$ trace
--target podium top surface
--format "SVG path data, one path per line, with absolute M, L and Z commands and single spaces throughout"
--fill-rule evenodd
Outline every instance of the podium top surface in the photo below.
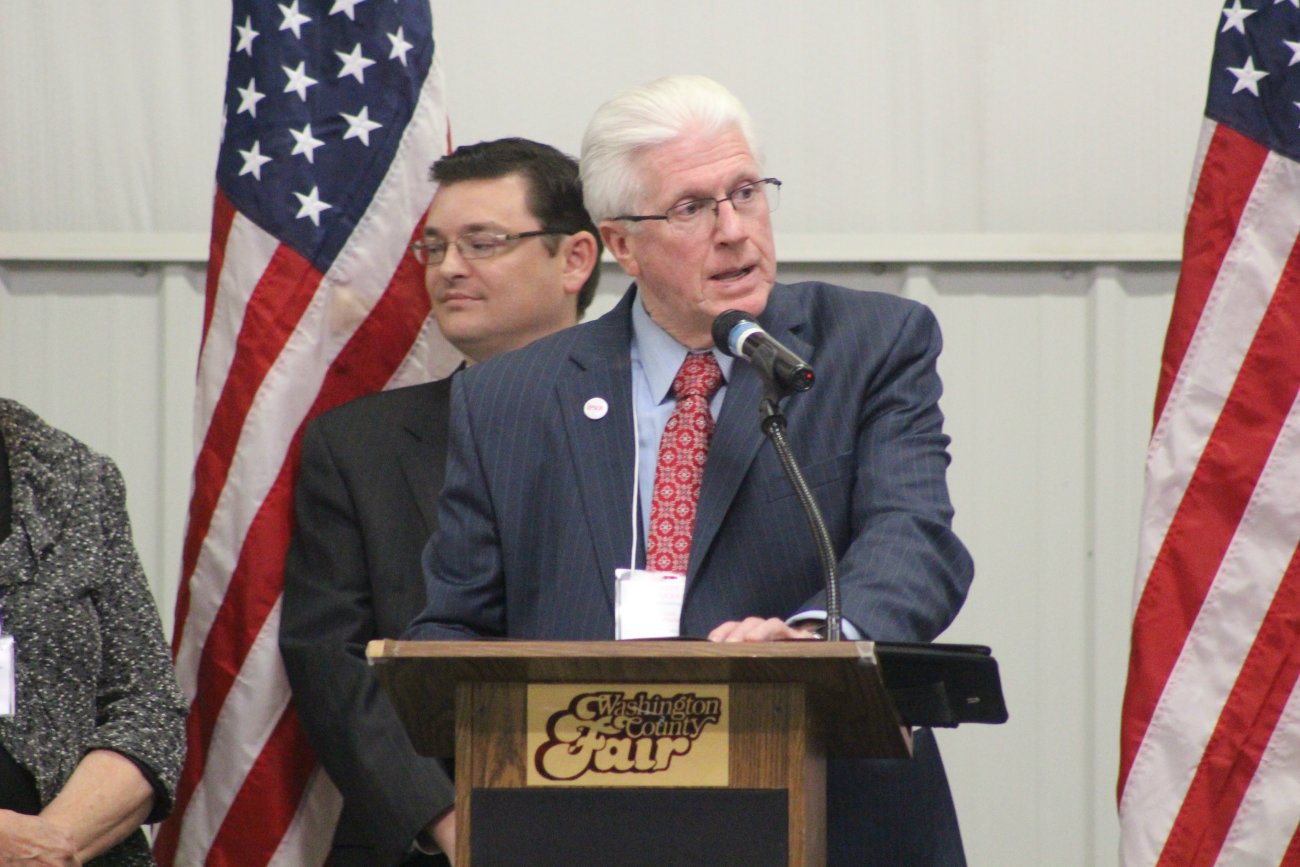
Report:
M 869 641 L 830 642 L 809 640 L 770 642 L 741 642 L 725 643 L 695 640 L 559 641 L 497 639 L 445 641 L 406 641 L 380 639 L 369 642 L 366 654 L 372 664 L 412 658 L 477 660 L 483 663 L 521 661 L 544 663 L 549 660 L 590 663 L 606 660 L 623 665 L 644 661 L 686 660 L 723 669 L 736 666 L 747 668 L 768 663 L 778 665 L 798 664 L 807 660 L 844 660 L 875 666 L 874 643 Z

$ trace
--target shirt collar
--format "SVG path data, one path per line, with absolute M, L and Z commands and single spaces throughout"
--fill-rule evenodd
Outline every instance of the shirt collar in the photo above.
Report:
M 631 311 L 633 337 L 650 392 L 658 403 L 670 398 L 672 383 L 689 350 L 670 335 L 651 318 L 645 310 L 639 290 Z M 729 379 L 733 358 L 720 352 L 716 348 L 711 350 L 721 369 L 724 385 Z

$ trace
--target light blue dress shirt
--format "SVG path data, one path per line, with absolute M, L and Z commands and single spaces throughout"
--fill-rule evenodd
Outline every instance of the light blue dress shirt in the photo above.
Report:
M 672 390 L 672 384 L 689 350 L 655 323 L 646 311 L 639 294 L 632 306 L 632 338 L 630 352 L 633 406 L 637 432 L 638 489 L 640 504 L 640 525 L 643 542 L 648 539 L 650 513 L 659 445 L 663 431 L 676 405 Z M 714 349 L 713 353 L 722 372 L 723 383 L 710 401 L 711 412 L 716 421 L 721 408 L 734 359 Z
M 630 352 L 633 406 L 637 435 L 637 460 L 640 526 L 642 544 L 648 539 L 650 514 L 660 438 L 676 404 L 672 391 L 672 383 L 689 350 L 653 321 L 646 311 L 639 294 L 632 306 L 632 338 Z M 723 375 L 723 383 L 710 402 L 711 412 L 716 421 L 721 409 L 735 358 L 712 349 Z M 789 623 L 807 620 L 825 620 L 827 614 L 820 610 L 807 610 L 788 618 Z M 860 640 L 863 634 L 846 618 L 842 623 L 843 633 L 851 640 Z

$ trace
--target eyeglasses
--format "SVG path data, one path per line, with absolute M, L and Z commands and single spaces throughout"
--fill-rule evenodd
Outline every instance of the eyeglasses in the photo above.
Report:
M 709 214 L 716 219 L 722 202 L 729 201 L 738 215 L 752 217 L 770 213 L 776 210 L 779 204 L 781 181 L 775 178 L 765 178 L 741 185 L 730 191 L 726 196 L 719 198 L 701 198 L 680 203 L 670 208 L 663 215 L 628 215 L 618 216 L 613 219 L 638 222 L 643 221 L 664 220 L 674 225 L 693 228 L 711 224 L 704 216 Z
M 564 231 L 543 229 L 516 233 L 471 232 L 460 235 L 452 241 L 463 259 L 485 259 L 495 257 L 519 240 L 534 237 L 572 234 Z M 439 265 L 444 261 L 450 245 L 448 241 L 441 238 L 431 237 L 411 243 L 409 248 L 417 261 L 422 265 Z

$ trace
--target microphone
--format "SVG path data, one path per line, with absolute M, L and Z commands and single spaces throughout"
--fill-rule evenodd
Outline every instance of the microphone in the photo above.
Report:
M 743 358 L 756 368 L 765 379 L 787 393 L 806 391 L 812 387 L 815 373 L 808 364 L 770 335 L 747 313 L 734 309 L 723 312 L 715 319 L 711 331 L 716 346 L 727 355 Z

